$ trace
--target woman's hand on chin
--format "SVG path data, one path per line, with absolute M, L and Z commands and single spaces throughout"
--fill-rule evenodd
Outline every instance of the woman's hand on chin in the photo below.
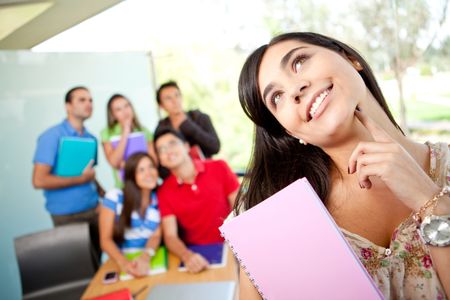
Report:
M 356 173 L 360 187 L 369 189 L 373 186 L 369 176 L 376 176 L 382 180 L 396 197 L 413 210 L 417 212 L 422 205 L 441 190 L 422 169 L 409 153 L 397 142 L 393 139 L 367 115 L 360 111 L 355 111 L 355 115 L 373 137 L 374 142 L 361 142 L 356 146 L 351 155 L 349 161 L 349 174 Z

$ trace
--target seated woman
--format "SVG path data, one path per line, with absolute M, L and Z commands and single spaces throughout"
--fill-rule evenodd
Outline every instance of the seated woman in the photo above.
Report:
M 103 202 L 100 212 L 99 223 L 101 248 L 120 266 L 121 270 L 126 272 L 136 277 L 147 275 L 149 270 L 149 260 L 155 253 L 160 244 L 161 240 L 160 217 L 156 195 L 154 191 L 157 186 L 158 173 L 153 160 L 147 153 L 136 153 L 129 157 L 125 166 L 125 181 L 123 190 L 115 189 L 107 193 Z M 136 259 L 132 261 L 128 261 L 122 253 L 127 252 L 133 252 L 139 250 L 144 250 L 142 254 Z
M 251 208 L 299 178 L 306 177 L 324 203 L 355 252 L 386 298 L 391 299 L 444 299 L 450 295 L 450 237 L 448 233 L 450 222 L 450 199 L 447 192 L 450 181 L 450 151 L 447 143 L 417 143 L 406 137 L 393 118 L 369 65 L 355 50 L 340 41 L 314 33 L 288 33 L 276 37 L 267 45 L 263 45 L 252 53 L 244 65 L 239 80 L 239 97 L 244 111 L 256 125 L 256 131 L 252 160 L 242 186 L 246 187 L 246 191 L 238 195 L 236 212 Z M 241 271 L 240 299 L 261 299 L 245 272 Z M 435 228 L 429 232 L 419 227 L 432 217 Z
M 123 169 L 125 162 L 124 158 L 127 147 L 128 139 L 132 133 L 138 132 L 142 132 L 144 140 L 147 145 L 147 149 L 140 149 L 140 151 L 147 151 L 155 161 L 156 157 L 152 143 L 153 136 L 150 131 L 141 125 L 135 113 L 131 102 L 124 96 L 120 94 L 114 94 L 109 100 L 107 106 L 107 120 L 108 126 L 101 131 L 101 139 L 106 158 L 113 169 L 115 184 L 117 188 L 123 188 L 123 176 L 120 175 L 119 170 Z M 113 147 L 113 140 L 115 144 Z

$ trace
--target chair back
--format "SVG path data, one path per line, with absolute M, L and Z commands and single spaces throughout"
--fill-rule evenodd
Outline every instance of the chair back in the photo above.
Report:
M 96 271 L 91 254 L 91 245 L 89 231 L 89 227 L 87 223 L 77 223 L 57 227 L 44 231 L 22 236 L 15 239 L 15 249 L 19 267 L 22 286 L 22 290 L 24 299 L 36 299 L 30 295 L 39 295 L 43 296 L 49 293 L 59 293 L 63 290 L 76 289 L 83 291 Z M 50 298 L 49 294 L 46 298 Z

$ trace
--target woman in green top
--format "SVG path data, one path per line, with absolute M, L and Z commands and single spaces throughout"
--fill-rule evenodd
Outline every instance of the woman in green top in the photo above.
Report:
M 121 188 L 123 187 L 123 183 L 118 171 L 124 168 L 125 163 L 124 156 L 127 146 L 129 135 L 135 132 L 142 132 L 147 142 L 148 147 L 147 151 L 155 160 L 156 156 L 154 153 L 152 142 L 153 137 L 151 132 L 140 124 L 130 101 L 124 96 L 120 94 L 114 94 L 109 100 L 107 106 L 107 120 L 108 124 L 107 128 L 103 129 L 101 133 L 101 138 L 106 158 L 113 169 L 115 184 L 116 187 Z M 113 146 L 113 141 L 115 141 Z

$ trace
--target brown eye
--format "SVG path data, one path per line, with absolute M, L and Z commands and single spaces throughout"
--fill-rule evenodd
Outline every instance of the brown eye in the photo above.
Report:
M 302 65 L 303 64 L 299 61 L 297 61 L 294 66 L 294 69 L 297 74 L 299 72 Z
M 293 71 L 296 73 L 298 73 L 308 58 L 306 55 L 298 55 L 294 60 L 292 64 Z
M 271 102 L 273 107 L 276 107 L 279 103 L 281 100 L 281 93 L 275 93 L 271 98 Z

